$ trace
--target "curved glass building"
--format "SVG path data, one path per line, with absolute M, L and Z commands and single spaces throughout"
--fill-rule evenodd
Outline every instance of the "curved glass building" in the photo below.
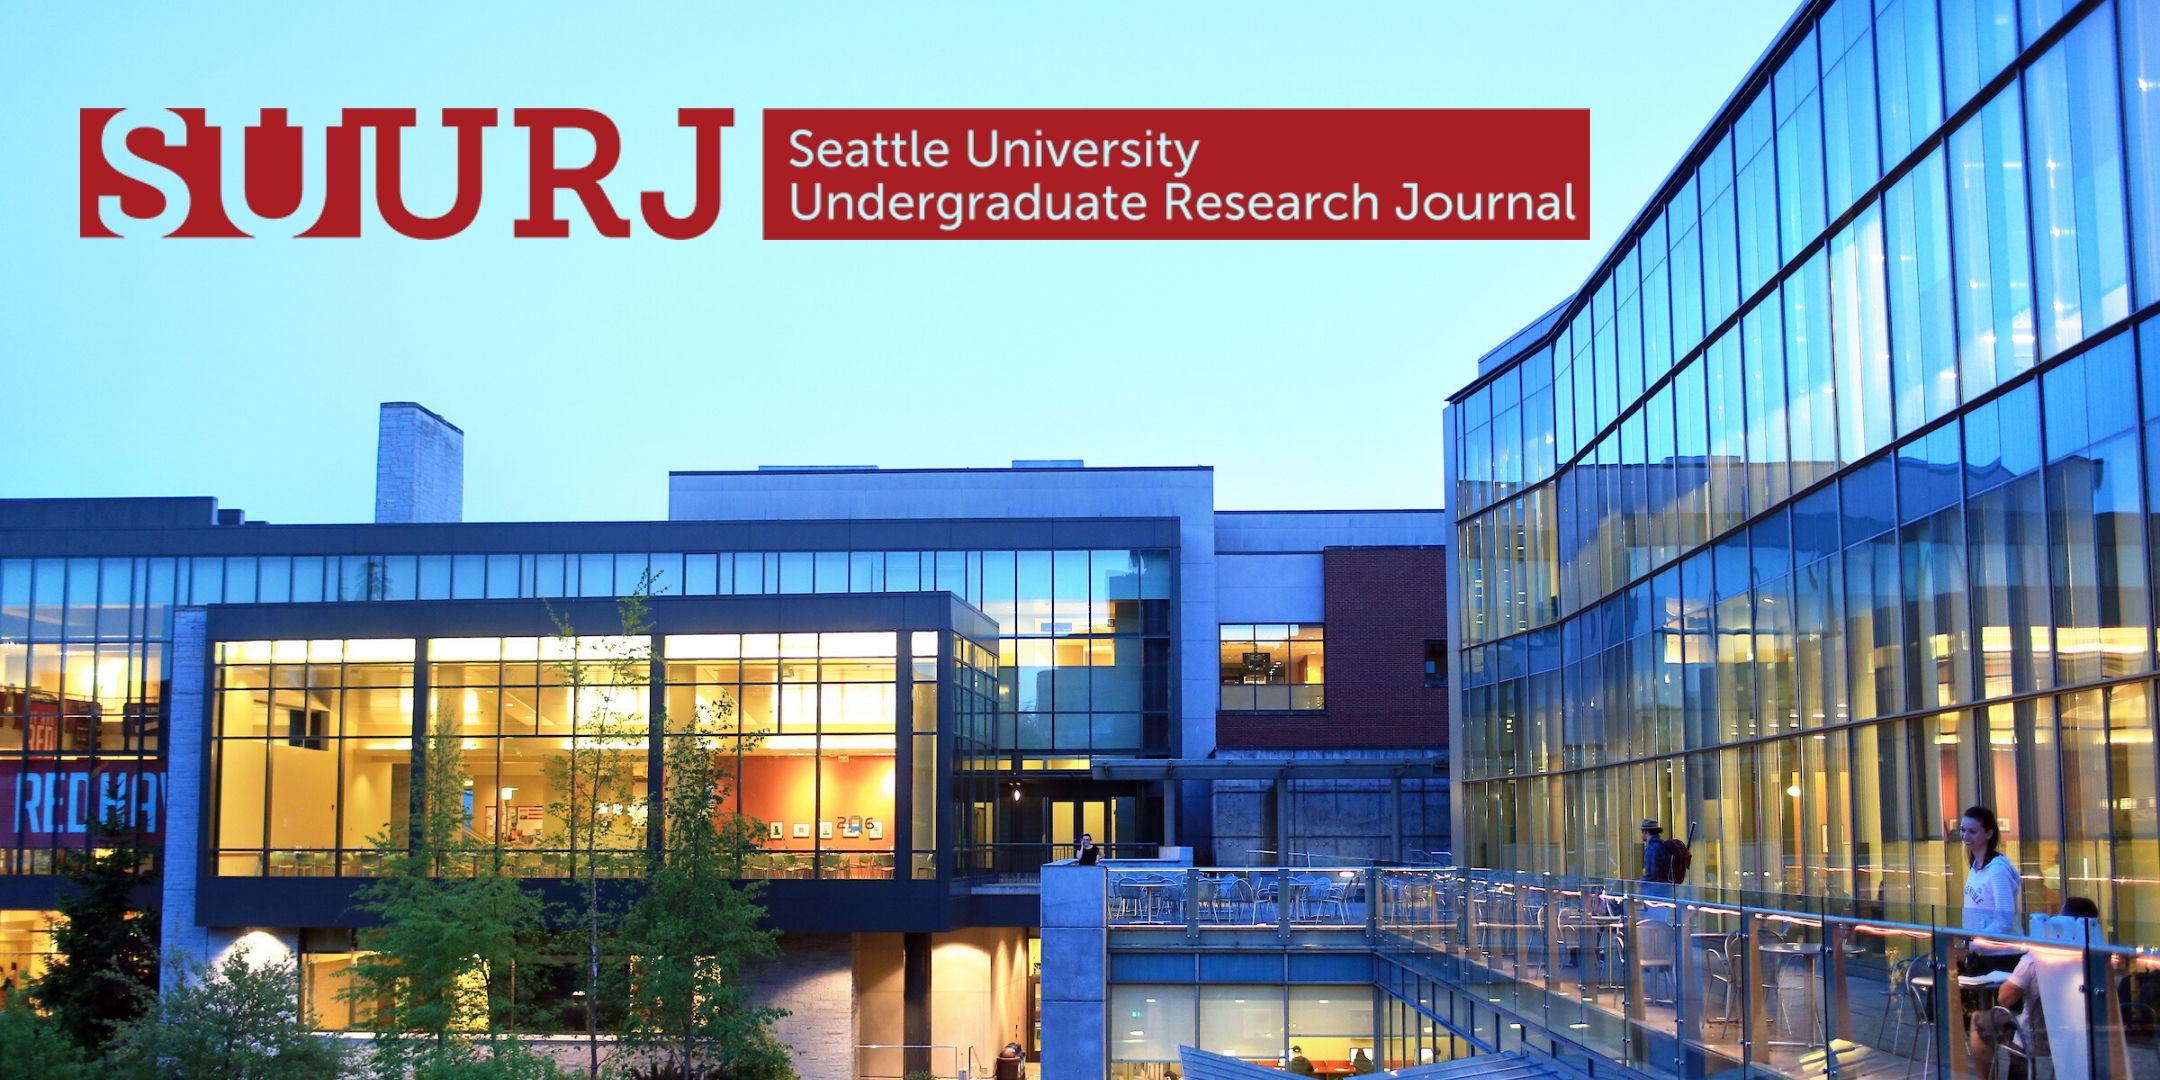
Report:
M 1804 895 L 1894 918 L 1933 923 L 1959 904 L 1964 858 L 1951 838 L 1964 806 L 1996 807 L 2033 911 L 2052 911 L 2066 892 L 2096 898 L 2118 940 L 2160 941 L 2160 814 L 2157 810 L 2153 583 L 2160 507 L 2160 1 L 1840 0 L 1805 3 L 1581 289 L 1487 357 L 1446 411 L 1457 576 L 1454 663 L 1458 844 L 1465 864 L 1628 879 L 1640 874 L 1639 818 L 1694 834 L 1691 882 L 1746 900 Z

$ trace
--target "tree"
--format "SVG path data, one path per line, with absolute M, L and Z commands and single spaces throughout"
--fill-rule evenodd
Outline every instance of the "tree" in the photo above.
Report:
M 710 704 L 680 726 L 670 722 L 663 759 L 663 849 L 650 869 L 646 888 L 624 919 L 621 947 L 631 958 L 626 1041 L 640 1050 L 652 1075 L 694 1080 L 777 1080 L 791 1076 L 789 1050 L 772 1035 L 771 1026 L 786 1010 L 754 1006 L 745 999 L 744 972 L 751 964 L 778 956 L 777 932 L 763 928 L 762 883 L 738 882 L 745 858 L 761 846 L 765 828 L 733 808 L 734 766 L 738 727 L 728 701 Z
M 255 965 L 244 950 L 235 949 L 218 965 L 189 964 L 177 955 L 167 962 L 185 964 L 185 973 L 156 1001 L 154 1009 L 119 1030 L 104 1063 L 105 1071 L 119 1080 L 320 1080 L 339 1075 L 344 1065 L 344 1045 L 315 1033 L 313 1019 L 298 1007 L 300 984 L 296 965 L 289 960 Z
M 572 695 L 573 728 L 568 750 L 548 763 L 555 797 L 548 809 L 562 823 L 569 851 L 569 879 L 584 901 L 579 917 L 584 958 L 576 982 L 584 1003 L 589 1073 L 598 1076 L 600 1020 L 596 1007 L 602 998 L 604 943 L 620 921 L 620 911 L 603 902 L 599 879 L 642 863 L 648 801 L 637 782 L 636 763 L 643 758 L 653 729 L 641 699 L 649 684 L 651 671 L 649 598 L 655 579 L 648 570 L 631 595 L 619 599 L 620 634 L 607 638 L 580 638 L 566 617 L 550 611 L 556 630 L 551 666 Z
M 511 875 L 492 843 L 472 837 L 464 817 L 460 739 L 443 727 L 427 739 L 420 763 L 421 813 L 410 839 L 386 834 L 374 840 L 382 859 L 382 874 L 356 892 L 357 907 L 380 923 L 358 933 L 358 952 L 341 996 L 375 1027 L 374 1066 L 383 1077 L 493 1075 L 526 1057 L 515 1043 L 505 1037 L 512 1025 L 511 976 L 541 924 L 539 901 Z
M 91 1074 L 80 1046 L 49 1016 L 38 1011 L 20 990 L 10 989 L 0 1004 L 0 1080 L 88 1080 Z
M 59 920 L 54 931 L 55 956 L 32 992 L 37 1003 L 93 1057 L 104 1049 L 118 1027 L 142 1014 L 158 981 L 156 911 L 138 902 L 156 884 L 147 852 L 136 844 L 133 832 L 115 819 L 100 824 L 93 835 L 99 849 L 90 853 L 68 853 L 66 876 L 69 887 L 58 902 Z

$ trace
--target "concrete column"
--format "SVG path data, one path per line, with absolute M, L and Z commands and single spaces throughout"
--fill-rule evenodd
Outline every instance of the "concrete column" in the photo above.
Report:
M 206 610 L 200 607 L 181 607 L 174 612 L 170 655 L 171 692 L 167 705 L 166 735 L 166 803 L 161 882 L 161 955 L 208 963 L 216 947 L 196 919 L 196 903 L 202 835 L 208 696 Z M 182 965 L 168 962 L 162 966 L 161 985 L 169 988 L 181 973 Z
M 932 943 L 930 933 L 911 932 L 903 935 L 903 1041 L 908 1047 L 905 1053 L 905 1067 L 908 1072 L 933 1069 L 932 1056 L 928 1048 L 933 1034 L 931 1003 L 932 969 Z
M 1066 864 L 1045 865 L 1040 874 L 1042 930 L 1040 996 L 1042 1029 L 1041 1080 L 1102 1080 L 1106 1071 L 1107 966 L 1106 955 L 1106 874 L 1102 868 Z

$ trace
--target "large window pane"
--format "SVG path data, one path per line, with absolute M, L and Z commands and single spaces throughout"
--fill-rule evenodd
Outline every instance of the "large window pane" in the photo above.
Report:
M 2016 93 L 2002 93 L 1949 137 L 1952 231 L 1957 279 L 1966 286 L 1957 306 L 1962 379 L 1965 398 L 1971 399 L 2035 364 L 2035 332 L 2031 289 L 2030 250 L 2023 182 L 2025 165 Z
M 2035 248 L 2035 272 L 2041 355 L 2052 355 L 2127 315 L 2129 308 L 2128 258 L 2116 85 L 2110 73 L 2114 57 L 2113 27 L 2108 20 L 2089 17 L 2029 69 L 2024 81 L 2032 169 L 2029 174 Z
M 1957 369 L 1944 153 L 1937 149 L 1886 194 L 1884 212 L 1889 311 L 1894 352 L 1895 394 L 1898 434 L 1904 435 L 1949 412 L 1958 403 Z
M 2122 21 L 2121 58 L 2127 146 L 2138 307 L 2160 300 L 2160 5 L 2144 2 L 2118 3 Z
M 1893 400 L 1891 396 L 1889 341 L 1883 273 L 1883 246 L 1880 215 L 1872 205 L 1830 242 L 1834 351 L 1837 368 L 1840 450 L 1843 461 L 1854 462 L 1888 445 L 1893 437 Z
M 1194 986 L 1186 985 L 1114 985 L 1109 988 L 1109 1014 L 1110 1018 L 1109 1059 L 1115 1061 L 1178 1062 L 1178 1047 L 1195 1044 L 1197 1017 Z
M 1210 1052 L 1259 1061 L 1280 1061 L 1286 1057 L 1288 1044 L 1285 1034 L 1285 986 L 1275 985 L 1205 985 L 1200 987 L 1199 1047 Z
M 1879 8 L 1876 27 L 1880 90 L 1882 149 L 1886 160 L 1894 164 L 1941 124 L 1943 116 L 1936 0 L 1892 0 Z
M 1815 34 L 1808 35 L 1773 79 L 1780 119 L 1776 136 L 1779 177 L 1780 237 L 1783 259 L 1790 260 L 1821 232 L 1826 222 L 1821 98 L 1818 92 L 1818 60 Z

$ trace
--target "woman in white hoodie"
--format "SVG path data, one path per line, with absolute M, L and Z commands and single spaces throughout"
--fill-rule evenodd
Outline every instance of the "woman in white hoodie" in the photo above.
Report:
M 2019 874 L 2009 858 L 2000 852 L 2001 835 L 1999 821 L 1991 808 L 1977 804 L 1967 809 L 1961 819 L 1961 835 L 1970 870 L 1964 889 L 1962 928 L 1978 934 L 2017 934 L 2022 881 Z M 2011 947 L 1974 943 L 1969 947 L 1965 973 L 1972 974 L 1998 970 L 2008 972 L 2014 969 L 2021 952 Z

